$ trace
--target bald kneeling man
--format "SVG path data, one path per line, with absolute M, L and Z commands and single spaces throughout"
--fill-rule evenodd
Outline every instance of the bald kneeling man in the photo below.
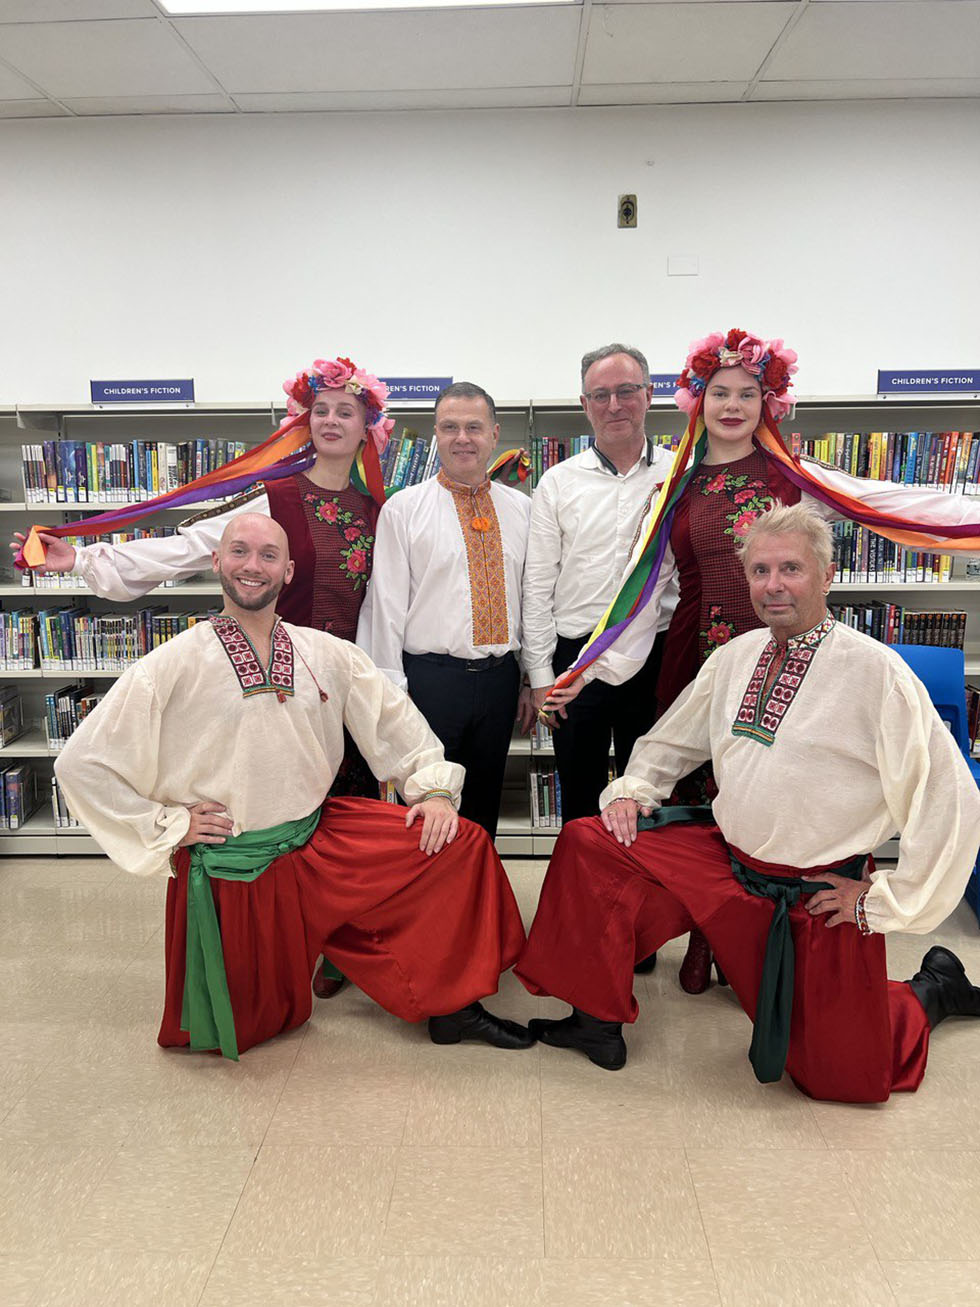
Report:
M 504 1048 L 527 1048 L 533 1041 L 525 1027 L 494 1017 L 479 1004 L 521 953 L 523 926 L 503 867 L 484 831 L 456 815 L 464 769 L 445 760 L 441 745 L 411 701 L 353 644 L 278 620 L 274 601 L 294 571 L 284 532 L 265 515 L 240 514 L 228 524 L 212 562 L 225 596 L 223 613 L 188 629 L 129 668 L 71 738 L 55 769 L 73 811 L 112 860 L 136 875 L 168 875 L 165 1008 L 159 1043 L 220 1051 L 229 1057 L 309 1019 L 312 971 L 321 951 L 329 955 L 357 985 L 390 1012 L 411 1022 L 428 1018 L 430 1039 L 443 1045 L 473 1038 Z M 394 780 L 408 808 L 357 798 L 326 798 L 344 753 L 345 726 L 377 776 Z

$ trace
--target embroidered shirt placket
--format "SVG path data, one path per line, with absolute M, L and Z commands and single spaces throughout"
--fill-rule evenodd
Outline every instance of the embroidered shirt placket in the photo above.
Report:
M 781 649 L 773 639 L 763 649 L 743 696 L 731 734 L 748 737 L 768 747 L 774 743 L 776 731 L 795 700 L 820 644 L 834 626 L 834 618 L 828 614 L 816 627 L 797 637 L 791 637 Z
M 440 471 L 438 475 L 439 482 L 451 495 L 466 548 L 470 588 L 473 644 L 476 648 L 508 644 L 510 637 L 506 590 L 506 573 L 499 522 L 493 503 L 489 480 L 475 488 L 458 485 Z

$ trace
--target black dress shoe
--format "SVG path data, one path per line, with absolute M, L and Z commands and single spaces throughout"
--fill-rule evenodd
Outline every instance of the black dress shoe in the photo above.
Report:
M 635 974 L 650 974 L 655 970 L 657 962 L 657 953 L 655 952 L 635 963 L 633 970 Z
M 571 1015 L 561 1020 L 532 1019 L 528 1024 L 532 1036 L 551 1046 L 577 1049 L 585 1053 L 593 1064 L 610 1071 L 622 1069 L 627 1059 L 627 1049 L 622 1034 L 622 1024 L 617 1022 L 604 1022 L 573 1007 Z
M 502 1049 L 523 1049 L 533 1046 L 535 1039 L 528 1028 L 513 1021 L 496 1017 L 477 1002 L 451 1014 L 430 1017 L 428 1021 L 429 1036 L 433 1043 L 441 1045 L 457 1044 L 464 1040 L 476 1040 Z
M 980 988 L 973 986 L 967 977 L 962 963 L 956 955 L 942 946 L 933 946 L 924 956 L 918 972 L 907 982 L 924 1008 L 930 1028 L 934 1028 L 948 1016 L 980 1016 Z

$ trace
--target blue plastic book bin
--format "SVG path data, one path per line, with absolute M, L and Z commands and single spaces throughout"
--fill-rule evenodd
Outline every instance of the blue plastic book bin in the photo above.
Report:
M 965 688 L 965 664 L 963 651 L 959 649 L 903 644 L 890 646 L 899 654 L 925 686 L 938 713 L 949 726 L 976 782 L 980 787 L 980 764 L 971 757 L 967 723 Z M 980 921 L 980 856 L 978 857 L 963 895 Z

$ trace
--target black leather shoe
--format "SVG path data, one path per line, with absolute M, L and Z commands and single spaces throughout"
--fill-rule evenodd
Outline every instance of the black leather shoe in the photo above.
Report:
M 533 1037 L 550 1046 L 577 1049 L 585 1053 L 593 1064 L 610 1071 L 622 1069 L 627 1061 L 627 1049 L 622 1034 L 622 1024 L 617 1022 L 604 1022 L 573 1007 L 571 1015 L 561 1020 L 532 1019 L 529 1023 L 529 1031 Z
M 924 956 L 918 972 L 907 982 L 924 1008 L 930 1028 L 934 1028 L 948 1016 L 980 1016 L 980 987 L 974 986 L 967 977 L 962 963 L 956 955 L 942 946 L 933 946 Z
M 454 1013 L 430 1017 L 428 1021 L 429 1036 L 433 1043 L 441 1045 L 457 1044 L 464 1040 L 476 1040 L 502 1049 L 524 1049 L 532 1046 L 536 1040 L 526 1027 L 510 1020 L 499 1018 L 489 1012 L 479 1003 L 474 1003 Z
M 655 970 L 657 962 L 657 953 L 655 952 L 635 963 L 633 970 L 635 974 L 650 974 Z

